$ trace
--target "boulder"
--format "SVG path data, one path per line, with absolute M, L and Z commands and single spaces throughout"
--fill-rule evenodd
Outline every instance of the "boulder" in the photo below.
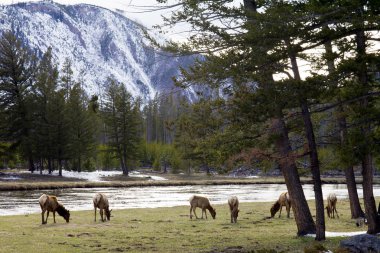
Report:
M 349 250 L 349 252 L 358 253 L 369 253 L 378 252 L 380 253 L 380 238 L 376 236 L 367 234 L 360 234 L 362 235 L 358 235 L 350 237 L 340 242 L 340 247 Z

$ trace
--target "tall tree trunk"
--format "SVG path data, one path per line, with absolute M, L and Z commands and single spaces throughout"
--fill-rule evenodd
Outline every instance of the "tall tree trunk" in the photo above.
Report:
M 127 170 L 125 161 L 123 153 L 119 145 L 118 144 L 117 151 L 120 163 L 121 168 L 123 172 L 123 175 L 127 175 L 128 177 L 128 170 Z
M 362 163 L 363 171 L 362 169 L 363 183 L 363 195 L 368 224 L 368 229 L 367 234 L 376 234 L 380 232 L 380 221 L 379 216 L 376 210 L 376 205 L 373 193 L 373 173 L 372 156 L 368 153 L 363 160 Z
M 303 97 L 305 94 L 297 94 L 302 97 L 300 97 L 300 105 L 305 128 L 306 136 L 308 144 L 310 161 L 311 165 L 311 170 L 313 178 L 314 190 L 315 195 L 316 215 L 316 241 L 325 240 L 325 224 L 324 209 L 322 187 L 319 164 L 318 154 L 312 122 L 311 115 L 309 111 L 307 99 Z M 289 57 L 291 62 L 292 70 L 294 74 L 294 79 L 301 82 L 301 79 L 297 62 L 296 53 L 292 49 L 290 41 L 291 40 L 285 39 L 285 43 L 287 47 Z
M 76 171 L 81 172 L 81 156 L 79 156 L 78 159 L 78 170 Z
M 309 110 L 306 100 L 301 105 L 303 119 L 304 121 L 306 134 L 307 136 L 309 150 L 311 166 L 311 170 L 313 178 L 314 190 L 315 195 L 316 215 L 316 240 L 325 240 L 325 225 L 324 208 L 323 201 L 322 184 L 320 176 L 319 162 L 313 127 Z
M 344 172 L 345 172 L 346 186 L 347 184 L 348 193 L 350 202 L 351 218 L 355 219 L 360 217 L 364 217 L 364 213 L 361 207 L 357 191 L 357 188 L 353 166 L 347 166 Z M 347 146 L 347 126 L 345 117 L 339 117 L 338 121 L 340 134 L 340 141 L 342 149 L 346 144 Z M 342 106 L 338 106 L 338 112 L 341 116 L 343 114 L 343 110 Z
M 273 119 L 272 122 L 273 132 L 276 133 L 278 137 L 275 143 L 276 149 L 280 157 L 278 161 L 285 180 L 288 191 L 291 198 L 293 210 L 298 230 L 297 233 L 300 236 L 316 232 L 316 228 L 309 209 L 303 190 L 295 163 L 295 158 L 292 156 L 291 147 L 286 126 L 282 114 L 281 108 L 278 108 L 277 118 Z M 244 5 L 247 11 L 256 12 L 257 5 L 255 0 L 244 0 Z M 273 80 L 271 73 L 267 73 L 267 80 Z M 253 24 L 255 23 L 254 19 L 248 16 L 249 22 Z
M 288 191 L 290 196 L 295 219 L 297 226 L 297 235 L 302 236 L 308 234 L 313 234 L 317 231 L 308 205 L 306 200 L 297 169 L 295 163 L 295 159 L 292 155 L 291 147 L 290 142 L 288 135 L 288 131 L 285 124 L 281 111 L 278 111 L 278 118 L 274 119 L 272 125 L 273 131 L 277 136 L 275 144 L 277 152 L 278 152 L 280 157 L 279 161 L 279 165 L 283 174 Z
M 128 167 L 127 164 L 127 159 L 126 146 L 123 151 L 123 161 L 124 165 L 123 172 L 124 175 L 128 175 L 129 173 Z
M 368 225 L 368 229 L 367 233 L 371 234 L 375 234 L 380 232 L 380 219 L 376 209 L 376 204 L 373 193 L 373 170 L 372 155 L 369 150 L 366 150 L 366 155 L 365 153 L 362 160 L 363 190 L 363 194 L 366 216 L 367 214 Z M 365 33 L 363 29 L 360 29 L 356 34 L 357 56 L 358 71 L 358 75 L 359 81 L 363 87 L 368 87 L 368 81 L 366 59 L 366 44 Z M 362 133 L 364 138 L 367 139 L 371 132 L 370 125 L 369 123 L 362 126 Z M 367 108 L 369 103 L 368 98 L 364 98 L 361 102 L 360 106 L 365 109 Z
M 59 176 L 62 176 L 62 160 L 60 157 L 58 160 L 59 174 Z
M 348 192 L 350 202 L 351 218 L 354 219 L 361 217 L 364 217 L 364 213 L 361 207 L 357 191 L 357 187 L 355 179 L 354 171 L 352 166 L 350 166 L 345 169 L 345 175 Z
M 30 155 L 28 159 L 28 164 L 29 170 L 32 172 L 30 173 L 34 173 L 35 169 L 34 161 L 31 155 Z
M 347 166 L 344 171 L 349 198 L 351 214 L 351 218 L 354 219 L 361 217 L 364 217 L 364 213 L 362 210 L 359 200 L 353 167 L 354 166 Z M 340 135 L 340 145 L 343 149 L 347 144 L 347 133 L 348 135 L 346 118 L 344 114 L 344 110 L 342 105 L 339 105 L 337 109 L 338 113 L 337 119 Z M 334 55 L 331 41 L 327 41 L 325 44 L 325 49 L 327 57 L 327 65 L 329 74 L 333 74 L 335 71 L 335 66 L 334 61 L 335 57 Z M 338 98 L 338 102 L 342 102 L 339 96 Z
M 313 234 L 317 231 L 308 205 L 304 193 L 295 162 L 295 158 L 293 157 L 287 128 L 283 118 L 282 109 L 277 107 L 277 118 L 272 120 L 272 125 L 273 131 L 277 136 L 275 144 L 276 150 L 280 157 L 279 158 L 278 162 L 285 180 L 286 185 L 292 202 L 292 206 L 297 227 L 297 235 L 302 236 L 308 234 Z M 255 0 L 244 0 L 244 6 L 247 11 L 253 13 L 257 13 L 257 4 Z M 273 78 L 273 74 L 270 70 L 265 74 L 267 82 L 274 82 Z M 254 25 L 256 21 L 248 14 L 248 22 Z M 268 88 L 268 84 L 264 88 Z
M 51 174 L 52 172 L 52 159 L 50 158 L 48 158 L 48 173 Z
M 43 158 L 40 158 L 40 173 L 42 176 L 44 167 L 43 162 Z

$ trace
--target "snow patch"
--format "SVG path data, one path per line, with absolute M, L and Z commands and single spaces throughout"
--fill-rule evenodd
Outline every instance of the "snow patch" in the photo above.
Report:
M 157 176 L 156 176 L 141 174 L 140 172 L 136 171 L 132 171 L 129 175 L 132 177 L 145 178 L 149 178 L 156 181 L 162 181 L 169 180 L 163 177 Z
M 105 177 L 114 176 L 118 176 L 122 175 L 122 171 L 101 171 L 97 170 L 93 172 L 83 172 L 69 171 L 63 170 L 62 173 L 63 177 L 74 178 L 76 178 L 86 180 L 93 182 L 99 182 L 106 181 L 102 179 Z M 158 181 L 167 180 L 167 179 L 158 176 L 154 176 L 143 174 L 137 171 L 133 171 L 129 173 L 129 177 L 147 178 Z M 52 175 L 58 175 L 58 171 L 54 171 Z
M 367 231 L 362 231 L 346 232 L 332 232 L 326 231 L 325 234 L 326 237 L 347 237 L 363 234 L 367 233 L 365 232 Z M 316 234 L 308 234 L 305 236 L 310 237 L 316 237 Z

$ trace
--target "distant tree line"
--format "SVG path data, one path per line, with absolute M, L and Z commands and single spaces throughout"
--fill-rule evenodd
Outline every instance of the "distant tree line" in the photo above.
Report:
M 105 83 L 102 101 L 95 95 L 89 97 L 84 90 L 85 80 L 74 80 L 71 61 L 67 59 L 60 70 L 52 58 L 52 48 L 48 49 L 40 59 L 11 32 L 3 32 L 0 41 L 0 152 L 2 167 L 26 167 L 32 172 L 46 170 L 50 173 L 57 169 L 62 176 L 62 169 L 81 171 L 99 169 L 121 169 L 124 174 L 128 174 L 129 170 L 140 165 L 152 166 L 155 161 L 157 169 L 161 163 L 169 164 L 163 160 L 154 161 L 146 151 L 151 149 L 142 141 L 146 139 L 150 142 L 160 143 L 164 141 L 172 142 L 173 135 L 168 124 L 173 124 L 173 119 L 166 118 L 160 122 L 157 118 L 164 111 L 157 111 L 153 106 L 157 102 L 152 102 L 142 110 L 143 106 L 139 98 L 133 98 L 124 85 L 111 78 Z M 153 126 L 145 127 L 149 120 Z M 153 154 L 159 151 L 148 151 Z

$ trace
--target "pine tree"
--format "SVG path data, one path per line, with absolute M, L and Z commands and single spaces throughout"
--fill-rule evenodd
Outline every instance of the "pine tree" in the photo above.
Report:
M 130 93 L 128 93 L 124 85 L 118 83 L 113 79 L 109 79 L 107 85 L 104 104 L 101 109 L 106 127 L 106 133 L 108 140 L 108 145 L 113 149 L 110 151 L 117 154 L 124 175 L 128 175 L 130 169 L 128 165 L 135 160 L 141 140 L 141 135 L 140 131 L 141 128 L 139 104 L 134 101 Z
M 37 70 L 36 79 L 36 83 L 34 87 L 34 99 L 36 106 L 36 110 L 34 120 L 34 126 L 35 130 L 34 139 L 34 145 L 36 154 L 40 157 L 41 163 L 40 171 L 42 174 L 43 165 L 45 158 L 47 161 L 49 174 L 51 174 L 53 169 L 53 160 L 55 156 L 54 133 L 54 122 L 53 120 L 55 116 L 53 110 L 55 101 L 54 100 L 58 86 L 58 71 L 52 60 L 52 49 L 49 48 L 40 61 Z
M 93 153 L 95 149 L 96 145 L 95 143 L 96 139 L 96 129 L 97 125 L 92 116 L 92 114 L 88 105 L 88 99 L 86 95 L 84 90 L 82 90 L 78 82 L 71 87 L 67 103 L 66 115 L 67 119 L 70 123 L 68 127 L 68 152 L 69 152 L 73 167 L 79 172 L 81 172 L 84 160 L 88 159 Z
M 29 109 L 33 107 L 30 97 L 31 88 L 34 81 L 35 58 L 27 48 L 23 46 L 20 40 L 16 38 L 12 32 L 4 32 L 0 40 L 0 109 L 4 120 L 1 125 L 1 138 L 2 140 L 11 142 L 13 147 L 20 147 L 24 156 L 29 161 L 29 169 L 32 173 L 35 170 L 32 143 L 32 113 Z
M 285 18 L 281 11 L 283 6 L 277 5 L 272 1 L 244 1 L 244 6 L 235 7 L 227 4 L 223 1 L 217 1 L 198 3 L 194 1 L 178 1 L 180 7 L 167 21 L 169 25 L 184 22 L 189 23 L 195 32 L 186 43 L 174 44 L 169 49 L 182 53 L 197 52 L 204 52 L 207 56 L 205 61 L 199 61 L 191 69 L 182 71 L 182 79 L 176 81 L 186 87 L 195 83 L 207 83 L 210 87 L 222 87 L 230 97 L 244 97 L 244 92 L 250 91 L 255 99 L 247 101 L 252 112 L 260 113 L 252 118 L 260 122 L 271 121 L 271 133 L 279 137 L 271 138 L 275 143 L 278 154 L 277 162 L 280 164 L 290 195 L 293 195 L 295 214 L 299 235 L 315 232 L 315 226 L 304 195 L 295 163 L 295 158 L 288 135 L 288 128 L 284 119 L 284 115 L 302 104 L 306 105 L 301 97 L 297 97 L 300 93 L 297 89 L 299 81 L 290 80 L 277 82 L 273 81 L 273 75 L 277 73 L 287 73 L 290 55 L 283 36 L 293 31 L 291 26 L 284 28 L 285 22 L 278 17 Z M 320 239 L 324 238 L 323 219 L 323 209 L 318 208 L 318 218 L 320 226 Z M 319 207 L 323 205 L 320 194 L 317 202 Z M 286 18 L 298 17 L 301 13 L 297 12 Z M 255 12 L 258 8 L 263 8 L 264 12 Z M 292 43 L 298 37 L 294 36 L 290 39 Z M 297 23 L 292 20 L 291 24 L 298 25 L 303 23 Z M 306 118 L 310 124 L 310 118 L 308 114 Z M 236 98 L 232 101 L 239 103 Z M 313 129 L 309 127 L 308 132 Z

